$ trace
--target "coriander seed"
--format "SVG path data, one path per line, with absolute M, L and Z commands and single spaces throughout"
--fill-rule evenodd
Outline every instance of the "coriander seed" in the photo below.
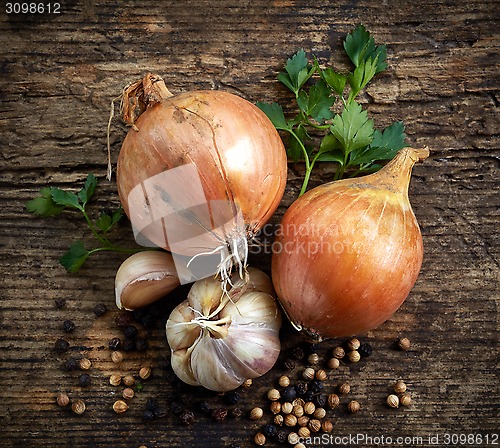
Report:
M 59 406 L 63 407 L 67 406 L 70 402 L 70 400 L 67 394 L 59 392 L 57 396 L 57 397 L 56 401 Z
M 400 350 L 405 351 L 409 350 L 411 346 L 411 343 L 409 339 L 405 337 L 398 339 L 398 346 Z
M 325 381 L 327 378 L 327 374 L 325 370 L 319 369 L 321 370 L 316 371 L 315 376 L 316 380 L 321 381 Z
M 321 428 L 323 432 L 328 433 L 332 431 L 334 426 L 332 422 L 328 420 L 322 422 Z
M 259 446 L 263 446 L 266 442 L 266 438 L 265 435 L 259 432 L 260 433 L 255 434 L 254 439 L 255 444 Z
M 292 401 L 292 405 L 295 406 L 304 406 L 305 402 L 304 399 L 300 398 L 296 398 L 296 399 Z
M 123 398 L 128 400 L 133 398 L 135 394 L 133 389 L 131 388 L 125 388 L 122 393 Z
M 338 389 L 340 394 L 344 395 L 348 394 L 350 391 L 350 386 L 348 382 L 341 384 Z
M 261 409 L 262 408 L 256 407 L 252 409 L 250 413 L 250 419 L 255 420 L 257 420 L 263 417 L 263 410 Z
M 393 388 L 394 392 L 398 393 L 396 394 L 401 394 L 405 392 L 407 388 L 406 384 L 401 380 L 399 380 L 394 384 Z
M 128 410 L 128 405 L 122 400 L 117 400 L 113 405 L 113 409 L 115 413 L 120 414 L 126 412 L 127 408 Z
M 340 367 L 340 363 L 339 359 L 335 358 L 330 358 L 328 362 L 328 368 L 333 369 L 337 369 Z
M 298 434 L 301 438 L 308 438 L 310 435 L 310 430 L 305 426 L 303 426 L 299 428 L 297 432 Z
M 242 385 L 243 388 L 250 388 L 252 385 L 253 381 L 252 379 L 248 379 L 244 381 Z
M 329 395 L 327 400 L 328 404 L 331 409 L 334 409 L 339 406 L 340 402 L 339 396 L 333 393 Z
M 152 371 L 151 367 L 147 366 L 148 367 L 142 367 L 139 372 L 139 377 L 142 379 L 148 379 L 151 375 Z
M 272 389 L 268 391 L 267 395 L 268 399 L 272 401 L 276 401 L 280 399 L 281 395 L 279 391 L 276 389 Z
M 92 365 L 91 361 L 87 358 L 82 358 L 79 362 L 79 366 L 81 370 L 88 370 L 90 369 Z
M 311 353 L 308 357 L 307 361 L 308 361 L 309 364 L 314 365 L 318 364 L 320 359 L 318 354 L 316 353 Z
M 123 381 L 124 385 L 131 387 L 132 386 L 135 384 L 135 378 L 131 375 L 127 375 L 123 377 Z
M 281 405 L 281 412 L 284 414 L 288 414 L 292 413 L 294 407 L 293 406 L 290 402 L 286 402 Z
M 71 408 L 74 413 L 78 415 L 80 415 L 84 413 L 86 408 L 85 404 L 82 400 L 78 399 L 72 403 L 72 404 Z
M 407 393 L 403 393 L 399 400 L 400 400 L 400 404 L 403 406 L 408 406 L 412 403 L 412 399 L 410 393 L 406 392 Z
M 113 386 L 119 386 L 121 383 L 122 379 L 120 375 L 116 374 L 112 374 L 109 378 L 109 383 Z
M 295 445 L 294 448 L 306 448 L 306 447 L 303 443 L 299 443 Z
M 286 387 L 290 385 L 290 380 L 288 376 L 284 375 L 280 377 L 278 383 L 281 387 Z
M 361 357 L 358 351 L 354 350 L 352 351 L 350 351 L 347 356 L 348 356 L 349 361 L 353 363 L 356 363 L 360 361 Z
M 392 394 L 387 397 L 386 401 L 389 407 L 394 408 L 398 408 L 399 404 L 399 399 L 397 395 Z
M 315 411 L 315 406 L 313 402 L 308 402 L 306 403 L 305 404 L 303 408 L 305 414 L 312 415 Z
M 345 350 L 340 346 L 338 346 L 333 349 L 332 354 L 334 358 L 340 359 L 344 358 L 345 354 Z
M 313 417 L 320 420 L 324 418 L 326 415 L 326 410 L 323 408 L 316 408 L 313 414 Z
M 273 414 L 279 414 L 281 411 L 282 406 L 280 402 L 276 401 L 275 401 L 271 403 L 270 408 L 270 409 Z
M 301 405 L 297 405 L 293 406 L 292 414 L 296 417 L 298 418 L 304 415 L 304 407 Z
M 298 434 L 294 432 L 290 432 L 288 435 L 287 440 L 289 444 L 294 445 L 298 443 L 300 438 L 299 434 Z
M 291 427 L 292 427 L 296 426 L 297 422 L 297 418 L 296 416 L 292 414 L 289 414 L 285 416 L 284 421 L 285 425 Z
M 301 427 L 307 426 L 310 420 L 311 419 L 307 416 L 303 415 L 297 419 L 297 424 Z
M 321 422 L 317 419 L 311 419 L 308 424 L 308 427 L 311 432 L 318 432 L 321 428 Z
M 361 406 L 360 406 L 359 402 L 352 400 L 354 401 L 350 401 L 347 407 L 349 413 L 353 414 L 358 412 L 359 411 Z
M 302 375 L 304 379 L 309 380 L 310 380 L 314 379 L 315 375 L 315 371 L 313 368 L 309 367 L 304 370 Z
M 117 351 L 113 351 L 111 354 L 111 358 L 112 362 L 116 363 L 120 363 L 123 359 L 123 355 L 121 352 Z
M 284 419 L 283 415 L 279 414 L 275 415 L 273 420 L 275 425 L 279 426 L 283 426 L 284 422 Z
M 359 340 L 356 338 L 351 338 L 351 339 L 347 341 L 347 347 L 350 351 L 357 350 L 360 346 L 361 345 Z

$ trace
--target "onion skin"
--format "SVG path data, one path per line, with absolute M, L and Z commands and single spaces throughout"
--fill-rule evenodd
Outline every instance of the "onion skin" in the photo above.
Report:
M 272 262 L 272 278 L 277 295 L 288 317 L 294 325 L 315 339 L 350 336 L 364 333 L 377 327 L 393 315 L 407 297 L 419 274 L 423 257 L 423 245 L 420 229 L 408 199 L 408 188 L 412 167 L 417 160 L 426 158 L 429 151 L 404 148 L 379 172 L 363 177 L 332 182 L 312 189 L 292 204 L 283 217 L 282 231 L 276 238 Z
M 198 169 L 205 195 L 207 200 L 229 200 L 238 204 L 250 234 L 256 232 L 272 215 L 279 204 L 285 188 L 287 172 L 286 153 L 282 142 L 276 130 L 264 113 L 251 103 L 235 95 L 220 91 L 197 91 L 179 94 L 162 100 L 143 112 L 127 135 L 118 158 L 117 171 L 118 192 L 125 212 L 130 219 L 128 196 L 133 188 L 150 177 L 179 166 L 194 162 Z

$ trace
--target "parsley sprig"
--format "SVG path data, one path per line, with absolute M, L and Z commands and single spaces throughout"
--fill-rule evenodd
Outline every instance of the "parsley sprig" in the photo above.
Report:
M 82 189 L 77 193 L 67 191 L 54 187 L 47 187 L 42 189 L 38 196 L 26 203 L 27 211 L 44 218 L 59 215 L 63 210 L 68 209 L 76 210 L 81 212 L 94 236 L 99 242 L 101 246 L 88 250 L 80 240 L 72 243 L 69 249 L 58 261 L 70 272 L 77 272 L 91 254 L 102 251 L 113 251 L 123 253 L 134 253 L 144 249 L 128 249 L 113 244 L 108 237 L 108 233 L 113 229 L 123 216 L 123 210 L 120 206 L 111 213 L 101 212 L 97 218 L 92 220 L 87 210 L 88 203 L 94 194 L 98 183 L 94 175 L 89 173 Z
M 288 133 L 287 156 L 295 162 L 303 159 L 306 167 L 304 179 L 299 196 L 305 193 L 310 176 L 316 162 L 322 161 L 333 162 L 338 165 L 333 179 L 337 180 L 348 175 L 352 177 L 377 171 L 382 166 L 376 162 L 392 159 L 399 150 L 406 146 L 403 122 L 397 122 L 382 130 L 375 129 L 373 120 L 369 119 L 367 112 L 355 99 L 374 77 L 387 68 L 385 45 L 377 45 L 364 26 L 360 25 L 345 37 L 344 50 L 354 66 L 353 70 L 347 74 L 340 73 L 331 68 L 321 68 L 317 58 L 312 54 L 312 64 L 308 59 L 304 50 L 300 50 L 287 61 L 284 72 L 278 73 L 278 80 L 294 93 L 299 112 L 287 120 L 281 104 L 257 102 L 257 106 L 264 111 L 277 129 Z M 341 102 L 336 114 L 332 109 L 337 101 Z M 320 135 L 319 145 L 312 144 L 318 139 Z

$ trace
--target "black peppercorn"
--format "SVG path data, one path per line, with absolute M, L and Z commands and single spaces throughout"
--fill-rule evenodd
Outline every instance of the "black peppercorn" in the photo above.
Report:
M 94 315 L 95 313 L 96 317 L 100 317 L 104 315 L 105 314 L 107 310 L 107 306 L 105 304 L 99 303 L 94 306 Z
M 211 408 L 208 402 L 207 401 L 203 401 L 199 403 L 199 408 L 201 412 L 207 413 L 211 412 Z
M 126 338 L 134 339 L 137 335 L 138 334 L 138 330 L 136 326 L 130 325 L 124 329 L 124 334 Z
M 286 386 L 282 393 L 282 400 L 285 402 L 291 402 L 296 399 L 297 393 L 297 392 L 294 386 Z
M 150 421 L 154 419 L 155 417 L 153 411 L 149 410 L 144 410 L 142 414 L 142 420 L 145 421 Z
M 278 430 L 276 435 L 276 439 L 279 443 L 283 443 L 287 441 L 287 432 L 283 430 Z
M 228 413 L 226 409 L 220 408 L 219 408 L 212 411 L 212 417 L 215 421 L 220 422 L 224 421 L 227 416 Z
M 119 350 L 121 346 L 121 342 L 119 338 L 114 338 L 110 340 L 108 344 L 109 348 L 114 351 Z
M 295 361 L 292 359 L 289 358 L 285 360 L 284 365 L 287 370 L 291 371 L 295 369 L 296 365 Z
M 62 339 L 58 339 L 55 343 L 54 347 L 57 352 L 62 353 L 66 352 L 69 349 L 70 345 L 66 340 Z
M 241 408 L 236 407 L 230 410 L 231 417 L 232 417 L 236 419 L 240 418 L 243 414 L 243 412 L 241 409 Z
M 165 407 L 161 406 L 157 406 L 153 411 L 155 418 L 163 418 L 167 416 L 168 415 L 168 411 Z
M 148 346 L 147 340 L 143 338 L 137 338 L 135 341 L 135 349 L 139 352 L 143 352 L 147 350 Z
M 180 414 L 183 410 L 183 406 L 179 403 L 174 401 L 170 403 L 170 409 L 172 413 L 176 415 Z
M 128 338 L 123 341 L 122 346 L 123 350 L 127 352 L 131 352 L 135 350 L 136 346 L 135 341 L 132 339 L 128 339 Z
M 67 333 L 73 332 L 75 330 L 75 326 L 74 322 L 70 320 L 67 320 L 63 322 L 63 331 Z
M 84 373 L 80 375 L 79 380 L 79 385 L 83 387 L 86 387 L 90 385 L 91 383 L 91 378 L 89 374 L 85 373 Z
M 62 298 L 58 298 L 56 299 L 55 300 L 55 307 L 58 309 L 60 309 L 64 307 L 66 303 L 66 300 Z
M 278 431 L 276 426 L 272 424 L 266 424 L 262 429 L 262 433 L 267 437 L 273 438 L 277 435 Z
M 303 395 L 303 399 L 307 402 L 313 401 L 313 400 L 315 396 L 315 392 L 311 391 L 313 390 L 309 390 L 304 394 Z
M 72 371 L 76 370 L 79 366 L 79 365 L 78 361 L 74 358 L 70 358 L 65 362 L 64 367 L 66 371 Z
M 154 315 L 153 317 L 150 313 L 146 314 L 139 319 L 139 322 L 146 328 L 147 328 L 151 327 L 154 323 Z
M 149 398 L 146 403 L 146 409 L 153 411 L 157 408 L 158 405 L 156 399 L 154 398 Z
M 303 359 L 305 355 L 304 350 L 303 351 L 302 347 L 297 347 L 293 350 L 293 354 L 292 355 L 294 359 L 299 360 L 299 361 Z
M 362 358 L 367 357 L 369 357 L 372 353 L 372 348 L 370 344 L 368 343 L 365 343 L 361 344 L 357 351 L 359 351 L 358 352 Z
M 240 396 L 238 392 L 236 391 L 229 391 L 231 392 L 227 392 L 224 397 L 226 402 L 231 405 L 233 405 L 237 404 L 240 398 Z
M 320 393 L 324 388 L 324 384 L 322 381 L 316 380 L 314 380 L 310 382 L 309 386 L 309 390 L 313 391 L 315 393 Z
M 190 425 L 194 423 L 195 419 L 193 411 L 185 410 L 179 415 L 179 418 L 182 424 L 185 425 Z
M 319 394 L 315 396 L 313 402 L 314 403 L 316 407 L 322 408 L 325 407 L 327 400 L 327 399 L 326 395 L 320 394 Z
M 307 392 L 308 388 L 308 384 L 305 382 L 299 382 L 296 386 L 296 391 L 297 395 L 301 396 L 305 394 Z
M 116 325 L 120 328 L 125 328 L 131 324 L 131 317 L 129 313 L 121 313 L 116 316 L 115 321 Z

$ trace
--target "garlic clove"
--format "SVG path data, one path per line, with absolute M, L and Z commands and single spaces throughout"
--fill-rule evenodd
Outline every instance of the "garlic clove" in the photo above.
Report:
M 216 278 L 205 278 L 194 283 L 189 292 L 187 300 L 192 308 L 198 312 L 197 315 L 209 316 L 214 309 L 220 304 L 224 294 L 221 288 L 221 284 Z
M 121 309 L 134 310 L 145 306 L 163 297 L 177 287 L 180 283 L 176 271 L 174 262 L 171 254 L 161 251 L 143 251 L 135 254 L 126 259 L 122 264 L 118 270 L 115 279 L 115 294 L 117 307 Z
M 247 280 L 241 278 L 236 273 L 232 275 L 231 281 L 233 285 L 230 292 L 231 296 L 234 302 L 237 297 L 241 296 L 241 294 L 253 291 L 258 291 L 266 293 L 276 298 L 276 296 L 272 282 L 269 276 L 263 272 L 255 268 L 251 267 L 247 269 L 248 276 Z
M 248 325 L 252 326 L 256 321 L 260 324 L 266 324 L 271 328 L 275 330 L 279 330 L 281 323 L 281 313 L 277 306 L 274 298 L 268 294 L 254 291 L 243 294 L 237 302 L 228 303 L 220 313 L 220 317 L 230 316 L 233 323 L 237 322 L 241 325 Z
M 193 345 L 198 337 L 200 336 L 201 328 L 192 320 L 196 317 L 192 307 L 185 301 L 176 307 L 171 313 L 167 322 L 166 329 L 168 343 L 172 351 L 186 349 Z
M 171 365 L 174 372 L 182 381 L 190 385 L 196 386 L 200 385 L 193 374 L 191 367 L 191 356 L 192 348 L 187 349 L 172 351 L 171 356 Z

